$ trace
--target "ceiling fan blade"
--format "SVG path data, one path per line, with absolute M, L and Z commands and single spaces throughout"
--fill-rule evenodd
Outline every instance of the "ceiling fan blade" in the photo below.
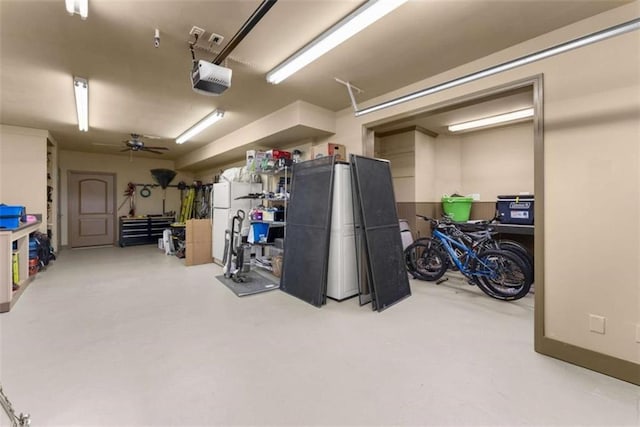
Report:
M 146 148 L 142 148 L 141 150 L 149 152 L 156 154 L 164 154 L 163 152 L 150 149 L 145 147 Z
M 150 146 L 146 146 L 144 147 L 148 149 L 163 150 L 169 150 L 169 148 L 164 147 Z
M 148 139 L 164 139 L 160 136 L 154 135 L 143 134 L 139 135 L 141 136 Z

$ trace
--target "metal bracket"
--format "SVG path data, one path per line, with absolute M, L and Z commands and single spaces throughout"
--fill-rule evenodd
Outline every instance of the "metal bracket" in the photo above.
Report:
M 350 82 L 344 81 L 338 78 L 334 78 L 336 82 L 337 82 L 345 86 L 346 86 L 352 105 L 352 106 L 357 113 L 358 110 L 357 105 L 353 91 L 354 90 L 359 94 L 364 92 L 363 90 L 351 84 Z

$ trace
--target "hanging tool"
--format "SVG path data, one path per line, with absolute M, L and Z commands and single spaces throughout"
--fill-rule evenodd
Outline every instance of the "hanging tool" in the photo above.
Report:
M 125 205 L 128 200 L 129 203 L 129 209 L 128 216 L 135 216 L 135 202 L 136 184 L 129 182 L 126 189 L 124 193 L 125 198 L 118 208 L 118 211 Z

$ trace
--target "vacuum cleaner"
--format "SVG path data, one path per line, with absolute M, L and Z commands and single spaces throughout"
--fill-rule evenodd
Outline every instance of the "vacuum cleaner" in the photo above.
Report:
M 242 210 L 238 210 L 232 220 L 230 229 L 225 230 L 225 247 L 223 259 L 224 269 L 224 276 L 231 279 L 235 282 L 244 282 L 247 278 L 245 274 L 249 270 L 245 267 L 245 249 L 251 246 L 242 242 L 242 224 L 245 218 L 245 212 Z M 251 260 L 246 260 L 248 262 Z

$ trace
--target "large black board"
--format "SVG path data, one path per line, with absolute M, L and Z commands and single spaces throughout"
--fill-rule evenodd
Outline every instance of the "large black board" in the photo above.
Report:
M 364 232 L 365 248 L 368 260 L 367 266 L 368 278 L 372 287 L 371 291 L 374 309 L 380 311 L 411 295 L 409 283 L 405 267 L 402 244 L 394 194 L 390 166 L 387 161 L 351 155 L 352 175 L 357 195 L 358 206 L 354 206 L 359 212 Z
M 283 264 L 280 289 L 313 305 L 319 307 L 326 302 L 327 275 L 333 187 L 334 157 L 325 157 L 318 159 L 294 164 L 292 176 L 291 196 L 287 211 Z

